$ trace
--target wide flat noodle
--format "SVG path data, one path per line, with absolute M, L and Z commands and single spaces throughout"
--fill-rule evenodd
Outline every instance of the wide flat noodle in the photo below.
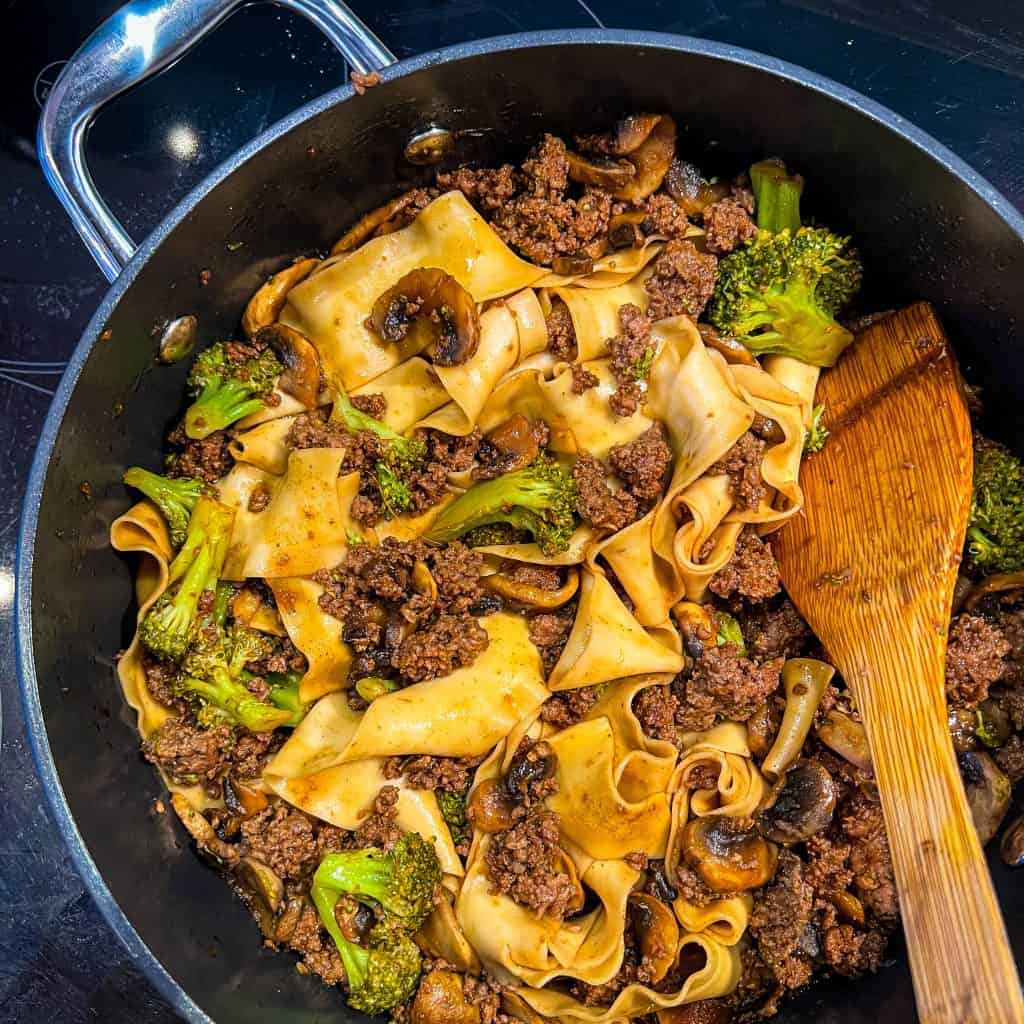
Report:
M 603 683 L 630 675 L 680 672 L 683 664 L 681 655 L 658 638 L 648 633 L 628 610 L 604 575 L 583 567 L 578 611 L 568 640 L 561 656 L 551 672 L 548 686 L 554 692 Z
M 365 324 L 376 299 L 410 271 L 419 267 L 439 268 L 454 276 L 478 303 L 515 292 L 534 283 L 546 272 L 516 257 L 457 190 L 441 195 L 423 210 L 408 227 L 367 242 L 356 251 L 323 262 L 310 277 L 292 289 L 280 318 L 281 322 L 304 333 L 313 343 L 321 356 L 326 375 L 350 390 L 374 379 L 421 350 L 428 338 L 428 332 L 414 331 L 400 344 L 384 344 Z
M 525 543 L 485 546 L 475 549 L 483 554 L 497 560 L 503 559 L 544 566 L 567 566 L 576 565 L 582 562 L 593 539 L 593 530 L 588 524 L 581 524 L 570 537 L 565 550 L 553 555 L 546 555 L 536 543 Z
M 375 699 L 363 716 L 340 760 L 344 763 L 370 757 L 403 754 L 423 754 L 454 757 L 471 757 L 485 753 L 509 733 L 516 723 L 537 710 L 549 694 L 545 687 L 539 653 L 529 639 L 526 622 L 521 616 L 498 612 L 479 621 L 489 635 L 489 645 L 471 664 L 446 676 L 416 684 Z
M 683 522 L 676 533 L 673 544 L 675 559 L 684 583 L 684 595 L 688 600 L 702 602 L 706 599 L 709 582 L 714 575 L 729 562 L 734 552 L 737 538 L 742 529 L 742 521 L 727 521 L 733 502 L 730 479 L 726 475 L 702 476 L 677 496 L 676 507 L 684 513 Z
M 553 288 L 553 294 L 564 302 L 572 319 L 577 346 L 577 361 L 582 363 L 608 356 L 608 340 L 622 333 L 619 313 L 620 307 L 628 303 L 635 305 L 645 312 L 649 304 L 649 295 L 640 281 L 634 279 L 628 283 L 605 289 L 592 289 L 577 287 Z
M 551 289 L 573 285 L 582 288 L 598 289 L 618 287 L 636 276 L 655 259 L 664 247 L 664 241 L 655 237 L 649 237 L 642 247 L 616 250 L 596 260 L 591 271 L 587 274 L 571 275 L 547 274 L 533 284 L 537 288 Z M 687 230 L 685 238 L 695 234 L 703 235 L 703 230 L 692 225 Z
M 237 462 L 249 464 L 269 474 L 280 476 L 287 471 L 289 454 L 291 450 L 286 443 L 286 437 L 297 418 L 296 414 L 266 421 L 247 430 L 239 432 L 229 443 L 229 452 Z
M 586 720 L 552 735 L 547 741 L 556 755 L 558 790 L 546 799 L 547 806 L 560 815 L 562 832 L 589 856 L 603 860 L 620 859 L 632 851 L 642 851 L 652 858 L 664 857 L 671 822 L 669 803 L 663 788 L 635 801 L 627 801 L 617 786 L 616 777 L 621 775 L 624 766 L 616 764 L 616 738 L 608 716 Z
M 733 946 L 743 937 L 747 928 L 753 901 L 748 893 L 712 901 L 700 906 L 679 896 L 673 903 L 673 909 L 683 929 L 691 933 L 703 933 L 726 946 Z
M 269 789 L 285 800 L 304 811 L 341 828 L 355 831 L 370 812 L 377 794 L 384 785 L 396 786 L 399 790 L 395 822 L 403 832 L 415 832 L 433 841 L 443 870 L 446 874 L 461 875 L 463 870 L 433 792 L 409 789 L 402 780 L 386 779 L 383 770 L 384 758 L 375 758 L 342 764 L 342 755 L 358 727 L 360 714 L 350 709 L 345 693 L 333 693 L 318 701 L 264 770 L 263 780 Z
M 349 509 L 358 487 L 359 473 L 351 473 L 339 478 L 338 474 L 345 450 L 312 448 L 291 451 L 284 476 L 271 476 L 247 464 L 237 465 L 219 485 L 221 501 L 235 509 L 236 513 L 223 578 L 231 580 L 260 577 L 270 579 L 309 575 L 340 563 L 346 551 L 348 531 L 352 526 Z M 261 513 L 249 511 L 250 497 L 257 488 L 266 488 L 270 501 Z
M 352 650 L 341 638 L 340 622 L 319 607 L 318 599 L 324 592 L 324 588 L 313 580 L 301 578 L 269 580 L 281 618 L 293 645 L 307 657 L 308 668 L 300 683 L 300 699 L 305 705 L 326 694 L 342 689 L 346 686 L 348 669 L 352 659 Z
M 381 420 L 390 428 L 402 434 L 450 400 L 448 393 L 436 374 L 432 365 L 423 358 L 417 356 L 408 359 L 377 377 L 373 381 L 353 390 L 352 396 L 364 396 L 372 394 L 382 394 L 386 402 L 386 410 Z

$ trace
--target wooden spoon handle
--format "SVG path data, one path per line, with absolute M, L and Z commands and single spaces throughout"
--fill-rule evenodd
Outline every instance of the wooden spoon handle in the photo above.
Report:
M 870 683 L 867 663 L 846 664 L 846 673 L 861 710 L 871 746 L 907 938 L 920 1020 L 948 1024 L 966 1022 L 1024 1024 L 1024 1005 L 1016 968 L 990 877 L 963 790 L 947 728 L 943 678 L 944 626 L 919 622 L 916 629 L 904 619 L 905 632 L 891 636 L 880 618 L 874 620 L 879 634 L 866 639 L 861 649 L 871 651 Z M 914 729 L 892 729 L 893 722 L 914 722 Z M 858 657 L 850 649 L 836 660 Z M 889 615 L 890 623 L 899 623 L 899 616 Z

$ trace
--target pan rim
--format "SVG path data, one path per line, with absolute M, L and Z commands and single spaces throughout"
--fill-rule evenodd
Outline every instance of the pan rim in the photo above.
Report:
M 30 749 L 52 819 L 78 873 L 99 910 L 137 966 L 184 1020 L 198 1024 L 214 1023 L 156 957 L 123 912 L 100 873 L 77 826 L 60 781 L 43 716 L 35 665 L 32 623 L 33 566 L 40 505 L 50 462 L 63 419 L 84 365 L 104 325 L 153 253 L 201 200 L 243 164 L 293 128 L 356 95 L 352 85 L 343 85 L 300 107 L 274 124 L 223 162 L 187 194 L 151 232 L 107 292 L 76 345 L 44 421 L 31 466 L 20 518 L 15 575 L 14 629 L 18 683 Z M 895 112 L 840 83 L 792 63 L 740 47 L 687 36 L 666 33 L 593 28 L 543 31 L 505 35 L 466 42 L 407 58 L 381 71 L 383 84 L 433 66 L 491 53 L 564 45 L 637 45 L 754 68 L 831 98 L 904 138 L 981 198 L 1024 243 L 1024 215 L 984 177 L 935 138 Z

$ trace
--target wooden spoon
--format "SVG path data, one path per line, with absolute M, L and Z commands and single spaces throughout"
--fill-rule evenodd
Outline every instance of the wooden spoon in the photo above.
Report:
M 772 541 L 786 588 L 852 690 L 866 726 L 889 839 L 920 1018 L 926 1022 L 1024 1022 L 1024 1000 L 1002 918 L 960 779 L 947 726 L 944 679 L 948 621 L 969 508 L 973 465 L 970 424 L 955 360 L 931 306 L 921 302 L 867 328 L 820 384 L 819 400 L 826 402 L 830 439 L 822 452 L 809 458 L 800 472 L 806 507 Z

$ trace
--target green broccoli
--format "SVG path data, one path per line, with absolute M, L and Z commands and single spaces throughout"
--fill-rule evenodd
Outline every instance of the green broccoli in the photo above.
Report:
M 280 647 L 280 642 L 277 638 L 246 626 L 235 623 L 225 638 L 228 652 L 228 669 L 232 677 L 239 677 L 247 663 L 260 661 L 274 655 Z
M 720 646 L 724 644 L 733 644 L 737 646 L 737 653 L 739 657 L 746 657 L 746 647 L 741 628 L 737 620 L 730 614 L 716 611 L 714 614 L 716 623 L 716 644 Z
M 708 320 L 720 330 L 734 336 L 757 356 L 773 353 L 788 355 L 812 365 L 832 366 L 854 337 L 834 319 L 836 313 L 858 290 L 862 274 L 860 261 L 848 248 L 849 239 L 838 236 L 824 228 L 801 228 L 794 234 L 787 229 L 775 234 L 762 230 L 744 246 L 719 261 L 718 279 L 709 308 Z
M 346 939 L 335 916 L 335 907 L 342 894 L 314 883 L 311 889 L 311 897 L 322 923 L 338 949 L 346 974 L 349 1006 L 368 1014 L 375 1015 L 405 1003 L 415 991 L 421 973 L 421 959 L 419 950 L 407 933 L 391 919 L 386 918 L 372 928 L 364 946 Z
M 518 530 L 509 523 L 494 523 L 483 526 L 477 527 L 467 532 L 462 538 L 462 542 L 469 547 L 479 547 L 502 546 L 520 543 L 530 539 L 530 534 L 525 531 Z
M 381 509 L 385 519 L 392 519 L 401 514 L 410 510 L 413 506 L 413 495 L 410 487 L 386 461 L 379 461 L 376 465 L 377 485 L 381 500 Z
M 751 166 L 749 172 L 755 199 L 756 220 L 758 228 L 773 233 L 788 229 L 794 235 L 801 226 L 800 211 L 799 207 L 804 181 L 800 175 L 789 175 L 783 162 L 777 159 L 766 159 Z
M 352 404 L 347 394 L 339 387 L 336 394 L 331 417 L 333 421 L 340 422 L 348 431 L 355 432 L 366 431 L 376 435 L 385 442 L 384 463 L 396 474 L 403 479 L 424 460 L 427 451 L 425 441 L 407 438 L 388 427 L 382 422 L 359 410 Z
M 967 532 L 967 551 L 971 565 L 982 573 L 1015 572 L 1024 569 L 1024 464 L 1006 448 L 979 436 L 975 441 L 973 492 Z
M 411 933 L 417 930 L 432 911 L 435 887 L 441 880 L 441 871 L 433 844 L 415 833 L 408 833 L 402 837 L 390 854 L 374 847 L 328 854 L 322 860 L 314 875 L 314 884 L 333 892 L 351 896 L 363 902 L 371 899 L 397 920 Z
M 636 381 L 645 380 L 649 375 L 655 354 L 655 346 L 651 345 L 628 367 L 627 372 L 628 377 Z
M 441 814 L 449 828 L 453 842 L 457 843 L 466 838 L 468 830 L 467 809 L 467 803 L 468 791 L 458 792 L 450 790 L 437 789 L 435 795 Z
M 368 676 L 359 679 L 355 684 L 355 688 L 360 697 L 369 703 L 387 693 L 394 692 L 402 688 L 400 683 L 394 680 L 373 676 Z
M 208 487 L 202 480 L 192 477 L 168 478 L 138 467 L 132 467 L 124 473 L 123 480 L 125 484 L 138 490 L 157 505 L 167 524 L 172 544 L 177 548 L 184 542 L 189 520 L 198 498 L 209 491 Z
M 507 524 L 516 530 L 528 532 L 546 555 L 553 555 L 566 550 L 575 527 L 576 489 L 572 478 L 555 461 L 541 454 L 527 467 L 474 485 L 443 510 L 426 535 L 426 539 L 438 543 L 446 543 L 480 527 L 495 524 Z
M 812 409 L 812 417 L 810 429 L 806 431 L 804 440 L 803 451 L 807 453 L 816 453 L 823 449 L 830 433 L 825 424 L 825 404 L 820 404 Z
M 269 347 L 249 359 L 235 360 L 229 357 L 226 343 L 217 343 L 199 354 L 189 374 L 188 386 L 195 399 L 185 413 L 185 432 L 190 439 L 202 439 L 263 408 L 263 398 L 272 391 L 277 379 L 283 371 L 283 366 Z
M 179 661 L 184 657 L 197 631 L 199 597 L 205 592 L 215 590 L 225 561 L 234 511 L 210 498 L 202 497 L 197 500 L 180 550 L 170 565 L 168 588 L 148 611 L 140 626 L 139 633 L 142 644 L 154 655 L 164 660 Z

